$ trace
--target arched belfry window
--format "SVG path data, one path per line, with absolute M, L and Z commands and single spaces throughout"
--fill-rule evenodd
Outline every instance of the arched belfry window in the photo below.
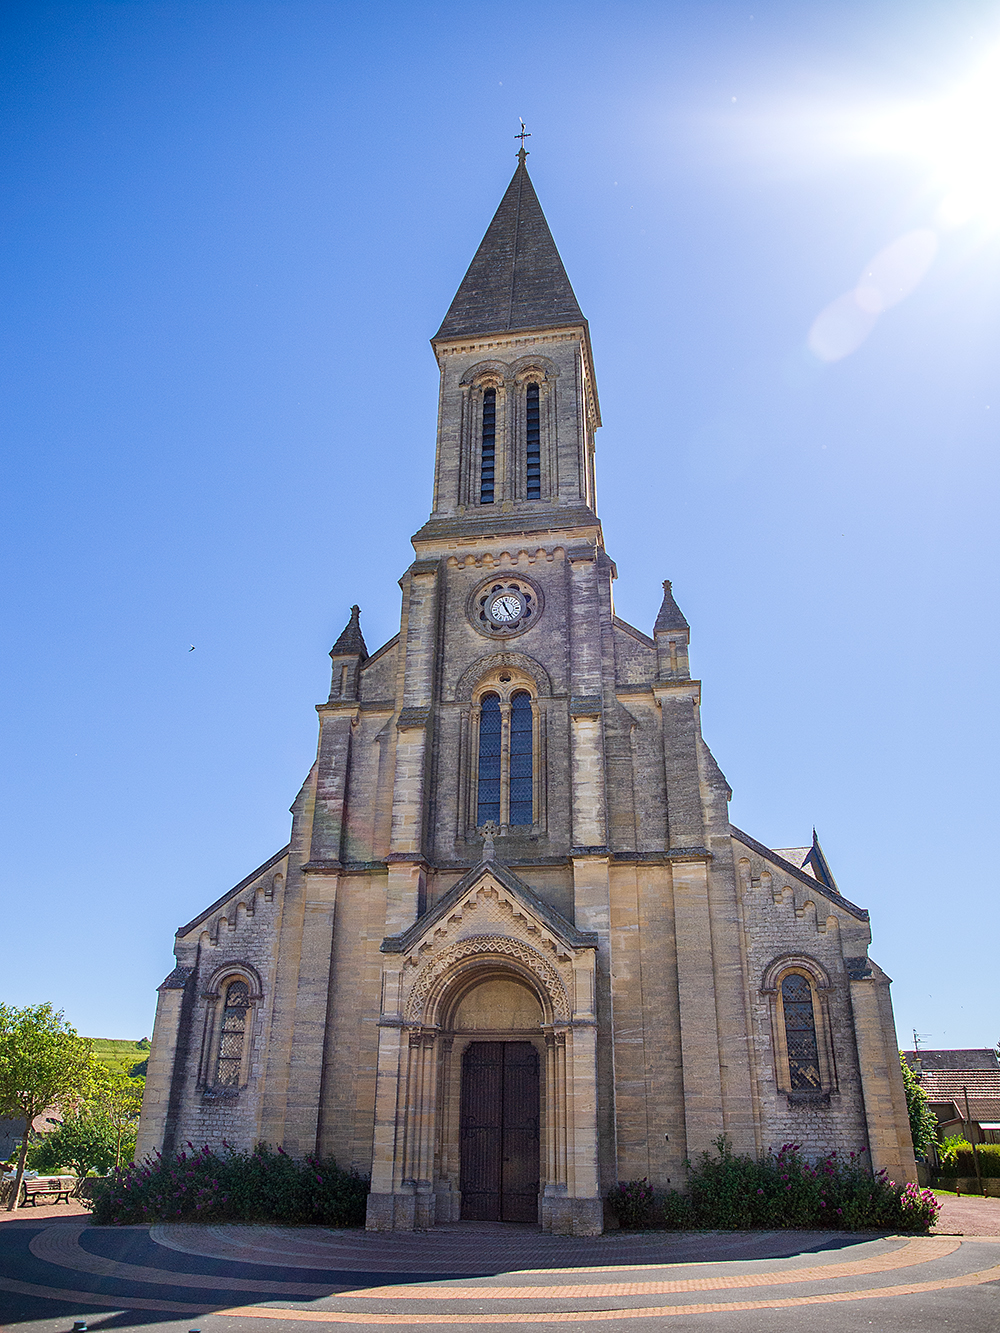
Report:
M 494 503 L 495 487 L 496 444 L 496 389 L 488 389 L 483 393 L 481 447 L 480 488 L 480 504 Z
M 539 385 L 535 383 L 528 383 L 526 393 L 526 499 L 539 499 L 541 495 L 540 409 L 539 404 Z
M 511 699 L 510 730 L 509 819 L 510 825 L 531 825 L 533 821 L 533 718 L 530 694 L 523 690 L 514 693 Z
M 214 1082 L 219 1087 L 239 1087 L 242 1080 L 243 1063 L 246 1041 L 248 1015 L 250 1011 L 250 993 L 246 980 L 236 979 L 228 983 L 224 996 L 218 1040 L 218 1050 Z
M 783 978 L 780 988 L 788 1067 L 789 1088 L 792 1092 L 803 1091 L 821 1091 L 822 1083 L 812 990 L 806 977 L 793 972 Z
M 478 801 L 477 825 L 481 826 L 489 822 L 500 824 L 501 800 L 501 774 L 502 720 L 499 696 L 489 693 L 482 699 L 479 726 Z

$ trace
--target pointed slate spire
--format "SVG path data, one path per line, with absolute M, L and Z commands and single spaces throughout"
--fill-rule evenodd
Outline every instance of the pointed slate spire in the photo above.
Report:
M 657 652 L 658 675 L 661 680 L 688 679 L 690 674 L 688 655 L 689 631 L 688 623 L 673 598 L 670 580 L 663 582 L 664 595 L 654 628 L 654 636 Z
M 831 871 L 818 839 L 817 833 L 814 827 L 811 848 L 803 864 L 810 865 L 817 880 L 827 888 L 839 894 L 839 890 Z
M 330 651 L 330 657 L 343 656 L 359 656 L 363 662 L 369 656 L 360 627 L 360 606 L 354 605 L 351 609 L 349 622 Z
M 441 339 L 515 330 L 545 328 L 586 323 L 527 172 L 523 150 L 511 182 L 435 338 Z
M 689 625 L 673 597 L 671 581 L 666 579 L 663 583 L 664 595 L 654 628 L 654 633 L 658 631 L 679 630 L 689 630 Z

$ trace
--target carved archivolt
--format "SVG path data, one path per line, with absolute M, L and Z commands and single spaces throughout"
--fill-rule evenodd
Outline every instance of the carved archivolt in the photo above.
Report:
M 561 977 L 549 961 L 523 942 L 509 936 L 479 935 L 458 941 L 426 964 L 416 978 L 406 1003 L 405 1017 L 408 1022 L 433 1021 L 432 1015 L 425 1012 L 432 1007 L 430 1001 L 439 997 L 450 979 L 449 974 L 458 969 L 463 962 L 472 958 L 492 957 L 514 961 L 529 971 L 541 986 L 550 1003 L 554 1018 L 568 1022 L 571 1015 L 568 993 Z
M 534 680 L 538 695 L 549 696 L 552 692 L 550 677 L 544 667 L 534 659 L 524 654 L 513 652 L 500 652 L 481 657 L 469 666 L 459 679 L 455 689 L 455 701 L 466 702 L 471 700 L 473 688 L 486 673 L 498 667 L 507 666 L 521 670 Z

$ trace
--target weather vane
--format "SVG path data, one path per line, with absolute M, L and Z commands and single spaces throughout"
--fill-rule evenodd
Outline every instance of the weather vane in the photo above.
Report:
M 524 146 L 524 141 L 527 137 L 531 137 L 530 133 L 526 131 L 525 122 L 519 117 L 521 128 L 520 133 L 512 137 L 520 140 L 521 146 L 518 155 L 522 162 L 528 153 Z

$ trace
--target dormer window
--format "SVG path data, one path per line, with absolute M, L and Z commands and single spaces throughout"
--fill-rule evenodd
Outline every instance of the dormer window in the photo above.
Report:
M 494 503 L 496 447 L 496 392 L 493 388 L 484 391 L 482 413 L 480 488 L 480 504 L 490 504 Z
M 527 385 L 526 398 L 526 499 L 540 499 L 541 495 L 540 415 L 539 400 L 539 386 L 536 382 Z

